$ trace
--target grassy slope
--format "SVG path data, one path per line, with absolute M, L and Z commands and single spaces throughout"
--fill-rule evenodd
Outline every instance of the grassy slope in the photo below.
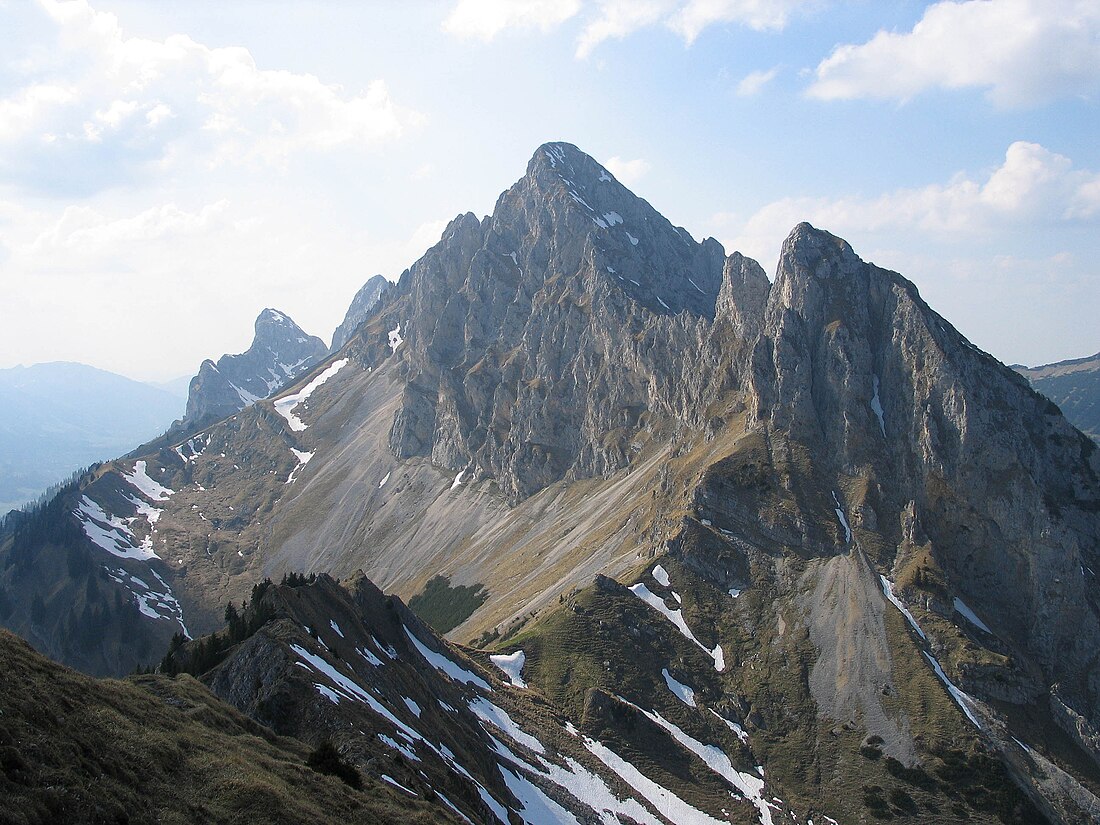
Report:
M 305 764 L 308 751 L 302 743 L 273 735 L 216 699 L 191 677 L 142 676 L 123 680 L 95 680 L 48 661 L 16 636 L 0 630 L 0 800 L 0 823 L 95 822 L 265 822 L 269 823 L 386 822 L 434 823 L 440 820 L 439 813 L 367 779 L 362 791 L 354 791 L 336 779 L 310 770 Z

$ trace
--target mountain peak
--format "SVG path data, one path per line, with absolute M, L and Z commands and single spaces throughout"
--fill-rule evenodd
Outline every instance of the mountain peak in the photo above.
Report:
M 826 279 L 854 272 L 862 262 L 846 241 L 824 230 L 818 229 L 807 222 L 801 222 L 793 228 L 782 246 L 780 261 L 780 270 L 787 264 L 792 271 L 805 273 L 821 279 Z

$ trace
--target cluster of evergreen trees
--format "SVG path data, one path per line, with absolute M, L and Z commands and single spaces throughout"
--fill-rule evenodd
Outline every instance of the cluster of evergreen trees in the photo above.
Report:
M 181 633 L 174 634 L 167 653 L 158 668 L 159 672 L 171 675 L 187 673 L 197 677 L 213 668 L 223 660 L 230 649 L 250 637 L 275 616 L 275 611 L 269 602 L 264 601 L 264 596 L 273 584 L 268 577 L 253 586 L 248 602 L 242 603 L 239 609 L 231 603 L 226 604 L 224 616 L 226 623 L 225 629 L 188 644 L 187 638 Z M 308 576 L 290 572 L 282 578 L 281 586 L 296 587 L 312 584 L 316 579 L 315 573 Z
M 79 545 L 83 537 L 83 531 L 73 518 L 69 517 L 73 496 L 78 490 L 82 478 L 98 464 L 93 467 L 74 473 L 70 480 L 57 488 L 56 493 L 18 511 L 13 511 L 0 520 L 0 539 L 11 535 L 11 547 L 5 560 L 5 567 L 14 569 L 16 575 L 29 569 L 39 548 L 50 543 L 60 547 L 74 547 Z

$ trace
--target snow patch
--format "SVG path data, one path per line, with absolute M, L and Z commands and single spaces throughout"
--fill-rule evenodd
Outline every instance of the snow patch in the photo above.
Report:
M 900 610 L 907 620 L 910 625 L 922 640 L 927 641 L 927 637 L 915 619 L 906 607 L 895 594 L 893 588 L 893 583 L 889 581 L 886 577 L 880 574 L 880 579 L 885 597 Z
M 663 668 L 662 673 L 666 684 L 671 692 L 686 705 L 693 707 L 697 707 L 693 689 L 675 679 L 669 672 L 667 668 Z
M 333 362 L 322 372 L 313 378 L 307 385 L 297 392 L 275 400 L 274 405 L 276 411 L 285 418 L 291 430 L 297 432 L 305 430 L 307 426 L 297 416 L 293 411 L 297 406 L 307 401 L 315 390 L 335 375 L 345 366 L 349 363 L 349 359 L 345 358 Z
M 314 452 L 307 452 L 298 450 L 294 448 L 290 448 L 293 453 L 300 463 L 292 470 L 287 479 L 286 484 L 291 484 L 302 467 L 309 462 L 315 454 Z
M 389 784 L 415 797 L 419 796 L 415 792 L 406 787 L 388 775 L 382 774 L 380 778 Z M 379 736 L 385 741 L 388 737 Z M 413 758 L 419 761 L 419 759 L 414 754 Z M 401 749 L 403 753 L 407 749 Z M 391 740 L 386 743 L 390 744 Z
M 460 486 L 463 482 L 463 478 L 466 470 L 461 470 L 455 477 L 451 485 L 450 490 L 453 490 Z
M 97 546 L 115 556 L 121 558 L 145 561 L 158 557 L 153 550 L 151 536 L 139 542 L 130 528 L 133 519 L 124 520 L 105 512 L 100 505 L 85 495 L 81 499 L 73 513 L 80 523 L 85 535 Z
M 173 495 L 175 491 L 163 486 L 150 477 L 147 472 L 147 462 L 143 460 L 135 461 L 134 470 L 130 474 L 122 473 L 123 477 L 132 486 L 148 498 L 154 501 L 165 501 Z
M 713 710 L 709 710 L 713 715 L 721 721 L 738 737 L 740 741 L 747 744 L 749 738 L 747 733 L 742 726 L 727 719 Z
M 330 619 L 330 625 L 331 629 L 335 631 L 341 638 L 344 638 L 344 635 L 341 629 L 335 620 Z
M 671 581 L 667 572 L 662 565 L 656 565 L 653 569 L 651 575 L 656 582 L 666 588 L 671 586 Z
M 984 632 L 992 635 L 992 631 L 959 597 L 954 597 L 953 603 L 954 609 L 958 612 L 972 624 Z
M 669 609 L 662 598 L 656 595 L 643 583 L 637 583 L 629 588 L 632 593 L 648 605 L 660 613 L 677 627 L 681 634 L 694 643 L 714 660 L 715 669 L 720 673 L 724 668 L 724 652 L 719 644 L 713 650 L 706 648 L 694 635 L 687 625 L 680 609 Z
M 657 295 L 657 300 L 666 310 L 670 310 L 671 311 L 669 306 L 658 296 Z
M 406 697 L 402 697 L 403 701 L 412 713 L 419 718 L 422 712 L 421 707 L 413 700 Z
M 535 753 L 542 755 L 546 753 L 545 748 L 538 739 L 522 730 L 505 711 L 486 699 L 478 697 L 469 703 L 469 708 L 479 719 L 496 727 L 514 741 L 526 747 Z
M 878 420 L 883 437 L 885 437 L 884 412 L 879 395 L 879 379 L 877 375 L 873 375 L 873 395 L 870 403 L 870 407 Z
M 695 755 L 715 773 L 722 777 L 732 785 L 758 809 L 761 825 L 769 825 L 773 823 L 769 806 L 763 794 L 765 784 L 763 779 L 751 773 L 737 771 L 726 753 L 716 746 L 705 744 L 693 738 L 673 723 L 667 720 L 655 711 L 647 711 L 619 697 L 615 697 L 621 702 L 633 708 L 670 733 L 677 742 Z
M 623 223 L 623 219 L 621 215 L 614 211 L 603 213 L 603 218 L 607 223 L 608 226 L 614 226 Z
M 487 692 L 491 692 L 491 688 L 483 679 L 458 665 L 445 656 L 435 652 L 422 643 L 406 626 L 404 630 L 407 636 L 426 661 L 431 665 L 442 672 L 454 681 L 473 685 L 481 688 Z
M 583 743 L 588 751 L 620 777 L 623 781 L 651 803 L 665 818 L 680 825 L 729 825 L 725 821 L 717 819 L 692 806 L 669 790 L 649 779 L 632 764 L 601 743 L 585 737 Z M 653 821 L 648 816 L 646 821 Z
M 601 170 L 601 174 L 597 181 L 604 182 L 609 182 L 613 180 L 611 176 L 604 170 Z
M 511 684 L 518 688 L 527 688 L 527 684 L 522 677 L 522 672 L 525 662 L 525 654 L 523 650 L 518 650 L 510 654 L 493 654 L 489 656 L 492 664 L 505 673 L 509 678 Z
M 399 346 L 400 347 L 404 340 L 401 334 L 402 325 L 398 323 L 394 330 L 392 330 L 387 333 L 388 341 L 388 345 L 391 350 L 391 353 L 395 353 Z
M 845 544 L 851 544 L 852 532 L 839 501 L 837 494 L 834 490 L 832 494 L 834 502 L 836 506 L 834 510 L 840 523 L 845 531 Z
M 388 472 L 378 484 L 378 488 L 380 489 L 385 486 L 389 479 L 391 474 L 392 473 Z
M 981 730 L 982 726 L 973 709 L 975 703 L 973 698 L 959 688 L 947 677 L 939 663 L 931 654 L 921 651 L 932 667 L 937 676 L 945 686 L 953 699 L 971 722 Z

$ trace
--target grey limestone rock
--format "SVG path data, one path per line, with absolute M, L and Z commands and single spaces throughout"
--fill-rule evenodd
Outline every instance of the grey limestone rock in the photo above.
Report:
M 384 289 L 389 285 L 389 281 L 381 275 L 374 275 L 358 290 L 349 307 L 342 322 L 335 330 L 333 334 L 330 352 L 335 352 L 341 349 L 377 303 Z

